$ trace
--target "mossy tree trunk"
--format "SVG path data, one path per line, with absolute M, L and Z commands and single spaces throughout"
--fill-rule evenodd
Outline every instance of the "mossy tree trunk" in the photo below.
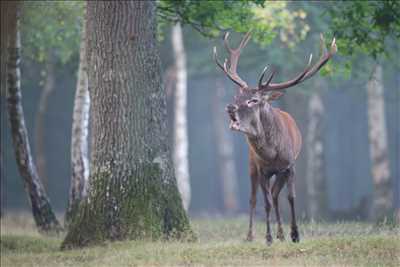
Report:
M 19 23 L 19 2 L 10 2 L 9 12 L 8 35 L 8 63 L 7 68 L 8 80 L 7 93 L 8 111 L 12 137 L 18 168 L 23 180 L 25 189 L 28 194 L 35 222 L 40 232 L 60 231 L 61 227 L 55 216 L 41 181 L 37 173 L 36 167 L 33 162 L 23 113 L 22 102 L 20 72 L 20 46 Z
M 88 145 L 89 123 L 90 98 L 89 96 L 87 70 L 86 41 L 86 15 L 84 15 L 84 19 L 82 27 L 80 50 L 80 58 L 74 104 L 71 139 L 71 179 L 67 211 L 65 215 L 65 225 L 69 226 L 70 222 L 75 214 L 79 205 L 79 204 L 86 195 L 88 183 L 89 173 Z
M 97 243 L 107 240 L 140 239 L 156 239 L 172 237 L 183 237 L 192 234 L 187 216 L 183 208 L 173 171 L 167 133 L 165 92 L 162 88 L 160 62 L 156 45 L 155 18 L 155 1 L 129 1 L 123 2 L 87 1 L 87 38 L 88 76 L 91 106 L 91 149 L 90 176 L 87 196 L 80 206 L 77 214 L 74 218 L 61 248 L 78 247 Z

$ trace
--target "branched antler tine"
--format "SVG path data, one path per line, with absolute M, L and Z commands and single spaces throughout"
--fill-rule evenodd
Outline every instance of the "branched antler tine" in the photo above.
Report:
M 229 53 L 232 53 L 233 50 L 231 49 L 228 43 L 228 38 L 230 33 L 228 32 L 227 31 L 224 35 L 224 45 L 225 47 Z
M 264 85 L 264 83 L 261 88 L 258 88 L 266 91 L 277 90 L 285 89 L 287 88 L 295 85 L 301 82 L 304 76 L 309 72 L 312 59 L 312 54 L 310 54 L 309 60 L 307 65 L 305 69 L 297 76 L 293 79 L 286 82 L 280 83 Z
M 276 73 L 276 71 L 275 69 L 269 70 L 269 66 L 266 66 L 263 71 L 259 79 L 258 86 L 259 89 L 267 88 Z M 265 83 L 263 83 L 263 82 L 266 72 L 271 73 L 269 77 Z
M 270 76 L 267 80 L 262 86 L 267 87 L 268 87 L 273 78 L 276 73 L 276 70 L 274 69 L 272 69 Z
M 218 67 L 219 66 L 224 72 L 224 68 L 223 65 L 219 62 L 217 54 L 217 49 L 218 48 L 214 47 L 213 52 L 213 56 L 215 61 Z
M 227 74 L 228 78 L 236 84 L 240 86 L 241 87 L 247 87 L 247 84 L 243 81 L 235 74 L 230 72 L 230 71 L 227 65 L 228 65 L 228 59 L 225 59 L 224 63 L 222 68 L 225 73 Z
M 325 51 L 321 56 L 319 60 L 309 71 L 303 78 L 302 81 L 303 81 L 311 77 L 321 69 L 330 59 L 337 51 L 336 41 L 335 38 L 333 38 L 330 49 L 329 53 L 326 48 L 325 49 Z M 322 38 L 321 41 L 321 45 L 325 47 L 323 40 L 323 37 L 321 33 Z
M 240 56 L 241 49 L 246 45 L 249 39 L 250 33 L 250 32 L 247 33 L 242 40 L 238 48 L 234 49 L 231 48 L 228 43 L 229 32 L 226 32 L 223 39 L 224 39 L 224 45 L 227 50 L 229 54 L 229 59 L 225 59 L 225 61 L 223 65 L 218 61 L 217 57 L 216 48 L 214 48 L 214 57 L 217 64 L 226 74 L 231 80 L 242 88 L 243 88 L 247 89 L 248 87 L 246 82 L 241 79 L 237 73 L 237 68 L 238 60 Z
M 322 32 L 320 35 L 320 57 L 318 61 L 319 62 L 323 61 L 324 57 L 326 56 L 328 52 L 326 46 L 325 47 L 325 42 Z M 320 65 L 316 64 L 310 69 L 309 73 L 314 73 L 315 69 Z M 312 76 L 307 76 L 310 74 L 306 74 L 304 78 L 302 79 L 304 80 Z
M 251 30 L 247 32 L 240 43 L 240 46 L 239 44 L 238 50 L 240 50 L 245 47 L 250 39 L 251 35 Z
M 258 83 L 258 88 L 261 88 L 262 87 L 263 81 L 265 74 L 269 67 L 269 65 L 268 65 L 266 66 L 265 66 L 260 76 Z

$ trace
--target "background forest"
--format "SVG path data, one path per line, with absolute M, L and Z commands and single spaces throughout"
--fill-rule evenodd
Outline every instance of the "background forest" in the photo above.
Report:
M 339 50 L 327 65 L 311 79 L 293 88 L 285 90 L 284 95 L 272 105 L 290 113 L 297 122 L 303 137 L 303 147 L 296 164 L 296 205 L 298 221 L 306 223 L 322 222 L 327 223 L 344 222 L 351 224 L 347 231 L 332 226 L 332 232 L 353 232 L 360 235 L 358 225 L 352 228 L 351 223 L 385 222 L 398 227 L 400 216 L 400 52 L 400 8 L 396 1 L 343 2 L 307 1 L 186 1 L 157 0 L 156 21 L 157 48 L 161 59 L 162 86 L 167 100 L 167 132 L 161 132 L 162 138 L 167 138 L 173 157 L 174 172 L 185 209 L 201 242 L 208 239 L 225 240 L 232 237 L 223 231 L 219 237 L 213 232 L 223 229 L 224 221 L 229 222 L 234 232 L 244 236 L 246 228 L 241 220 L 240 228 L 235 219 L 243 220 L 248 212 L 250 191 L 248 147 L 244 135 L 229 130 L 229 118 L 225 110 L 227 104 L 232 103 L 237 88 L 216 65 L 213 59 L 213 48 L 216 47 L 221 58 L 225 58 L 222 37 L 226 30 L 230 32 L 230 43 L 234 48 L 246 32 L 251 28 L 253 37 L 242 52 L 238 70 L 241 76 L 253 86 L 258 82 L 259 75 L 268 63 L 277 69 L 276 81 L 288 80 L 305 67 L 308 54 L 313 53 L 315 61 L 319 57 L 321 32 L 328 47 L 334 36 Z M 37 171 L 57 217 L 62 218 L 66 212 L 66 227 L 69 219 L 86 186 L 73 183 L 77 164 L 82 167 L 82 179 L 88 180 L 90 156 L 96 140 L 92 140 L 93 123 L 89 113 L 89 96 L 78 88 L 89 87 L 80 74 L 87 70 L 91 78 L 95 73 L 94 66 L 82 64 L 85 53 L 83 44 L 92 42 L 95 31 L 96 23 L 86 18 L 85 3 L 80 1 L 24 1 L 21 5 L 21 92 L 26 126 Z M 13 146 L 12 131 L 7 115 L 7 95 L 3 85 L 6 79 L 2 60 L 1 123 L 1 216 L 6 219 L 21 214 L 30 214 L 32 209 L 18 167 Z M 262 223 L 264 219 L 264 204 L 260 193 L 256 211 L 257 222 Z M 90 126 L 77 139 L 72 136 L 77 130 L 73 120 Z M 302 234 L 311 239 L 323 232 L 309 225 Z M 289 217 L 289 207 L 283 200 L 281 207 L 285 223 Z M 71 154 L 79 153 L 88 157 L 79 163 L 75 162 Z M 150 140 L 159 130 L 146 129 Z M 79 143 L 89 151 L 74 150 L 74 145 Z M 391 235 L 393 229 L 379 228 L 380 232 Z M 82 110 L 76 111 L 77 101 L 81 101 Z M 3 27 L 4 9 L 2 4 L 2 32 L 7 31 Z M 58 240 L 49 247 L 59 247 Z M 121 138 L 135 138 L 135 134 Z M 286 188 L 281 197 L 286 198 Z
M 322 219 L 367 219 L 373 193 L 368 133 L 367 83 L 374 66 L 373 58 L 366 55 L 346 57 L 339 53 L 330 68 L 333 73 L 327 76 L 320 76 L 288 91 L 276 104 L 293 115 L 301 129 L 304 139 L 304 146 L 297 164 L 297 190 L 298 208 L 302 217 L 307 219 L 310 198 L 307 187 L 309 179 L 308 168 L 313 168 L 307 160 L 309 145 L 307 137 L 311 122 L 310 107 L 314 95 L 318 95 L 321 107 L 317 125 L 321 144 L 321 168 L 316 179 L 321 180 L 317 198 L 322 214 L 317 215 Z M 28 35 L 22 38 L 22 75 L 23 101 L 28 132 L 36 159 L 50 198 L 56 210 L 62 213 L 66 207 L 71 173 L 70 158 L 72 114 L 79 54 L 80 22 L 83 10 L 75 3 L 62 2 L 58 4 L 45 3 L 39 8 L 32 2 L 27 10 L 32 17 L 22 25 L 22 31 Z M 191 27 L 184 27 L 183 31 L 188 77 L 187 85 L 188 155 L 192 195 L 189 211 L 192 216 L 243 213 L 247 211 L 249 188 L 247 149 L 244 136 L 228 130 L 228 117 L 225 113 L 225 106 L 232 101 L 235 92 L 234 85 L 217 69 L 212 57 L 213 46 L 221 47 L 221 38 L 208 39 Z M 288 23 L 288 27 L 300 28 L 301 35 L 296 43 L 287 37 L 278 34 L 268 46 L 251 42 L 245 50 L 239 67 L 243 77 L 254 83 L 265 64 L 274 64 L 280 68 L 278 78 L 289 76 L 302 67 L 305 55 L 318 51 L 318 38 L 320 33 L 328 32 L 329 17 L 325 13 L 329 3 L 317 3 L 293 2 L 287 4 L 287 9 L 303 13 L 297 20 Z M 399 83 L 398 46 L 388 44 L 389 59 L 379 60 L 382 68 L 388 147 L 390 163 L 390 181 L 394 196 L 393 204 L 399 205 L 399 145 L 400 128 L 399 121 Z M 2 207 L 4 212 L 29 209 L 22 183 L 17 170 L 5 108 L 2 104 L 2 188 Z M 224 206 L 223 191 L 224 164 L 219 149 L 218 128 L 223 128 L 224 134 L 232 145 L 231 156 L 234 160 L 234 207 L 229 210 Z M 165 25 L 160 31 L 161 36 L 160 49 L 165 78 L 168 82 L 174 63 L 171 40 L 171 29 Z M 174 85 L 167 84 L 169 125 L 171 146 L 174 115 Z M 352 70 L 345 68 L 351 59 Z M 47 16 L 42 16 L 43 8 Z

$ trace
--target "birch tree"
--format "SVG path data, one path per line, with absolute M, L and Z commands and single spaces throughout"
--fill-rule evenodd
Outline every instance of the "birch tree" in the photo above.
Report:
M 9 121 L 11 126 L 11 133 L 18 167 L 20 174 L 23 179 L 23 183 L 28 195 L 31 206 L 34 219 L 37 226 L 40 232 L 60 231 L 61 227 L 55 216 L 50 203 L 37 172 L 31 153 L 24 117 L 22 104 L 20 64 L 20 55 L 21 45 L 19 28 L 20 2 L 2 2 L 2 9 L 7 8 L 8 19 L 7 23 L 8 27 L 8 39 L 7 72 L 8 76 L 7 93 L 7 97 Z
M 175 98 L 174 105 L 174 141 L 173 158 L 175 170 L 175 175 L 177 182 L 179 191 L 181 195 L 184 207 L 187 212 L 190 204 L 191 194 L 189 170 L 188 153 L 187 107 L 187 77 L 186 58 L 181 24 L 179 22 L 172 27 L 172 43 L 175 60 L 175 79 L 176 85 L 174 94 Z
M 398 61 L 396 57 L 392 57 L 394 51 L 398 51 L 399 47 L 400 33 L 400 1 L 389 0 L 387 1 L 344 1 L 339 5 L 332 5 L 328 11 L 331 18 L 330 28 L 335 34 L 338 40 L 338 45 L 342 48 L 341 52 L 349 57 L 355 57 L 361 55 L 367 55 L 373 58 L 376 64 L 373 69 L 372 74 L 367 83 L 368 113 L 368 134 L 370 142 L 371 173 L 372 173 L 374 189 L 370 217 L 376 220 L 382 219 L 392 209 L 393 193 L 393 189 L 390 178 L 389 160 L 384 96 L 383 83 L 382 68 L 377 62 L 383 58 L 390 60 Z M 351 60 L 345 60 L 346 63 L 351 66 Z
M 81 33 L 80 56 L 77 82 L 74 100 L 74 104 L 72 124 L 71 143 L 71 178 L 68 203 L 65 219 L 66 225 L 69 225 L 71 220 L 75 213 L 78 205 L 86 195 L 88 183 L 89 175 L 88 145 L 90 100 L 88 87 L 87 68 L 86 39 L 86 21 L 85 14 Z
M 326 193 L 325 187 L 324 166 L 324 149 L 322 137 L 323 137 L 322 126 L 324 111 L 323 102 L 319 93 L 318 92 L 311 95 L 308 106 L 308 127 L 306 139 L 307 157 L 306 181 L 307 189 L 307 203 L 308 215 L 311 220 L 323 217 L 326 207 L 326 201 L 325 197 Z
M 373 199 L 371 213 L 371 217 L 375 219 L 381 219 L 385 216 L 389 215 L 389 212 L 392 208 L 392 201 L 393 193 L 390 175 L 388 145 L 386 121 L 385 116 L 385 109 L 382 68 L 378 63 L 373 69 L 372 74 L 367 84 L 368 110 L 368 133 L 370 144 L 371 171 L 374 185 Z

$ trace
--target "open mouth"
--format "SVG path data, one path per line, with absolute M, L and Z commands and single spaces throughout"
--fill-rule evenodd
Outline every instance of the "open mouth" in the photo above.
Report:
M 235 113 L 230 112 L 228 113 L 231 121 L 230 122 L 229 128 L 233 130 L 240 130 L 240 125 Z

